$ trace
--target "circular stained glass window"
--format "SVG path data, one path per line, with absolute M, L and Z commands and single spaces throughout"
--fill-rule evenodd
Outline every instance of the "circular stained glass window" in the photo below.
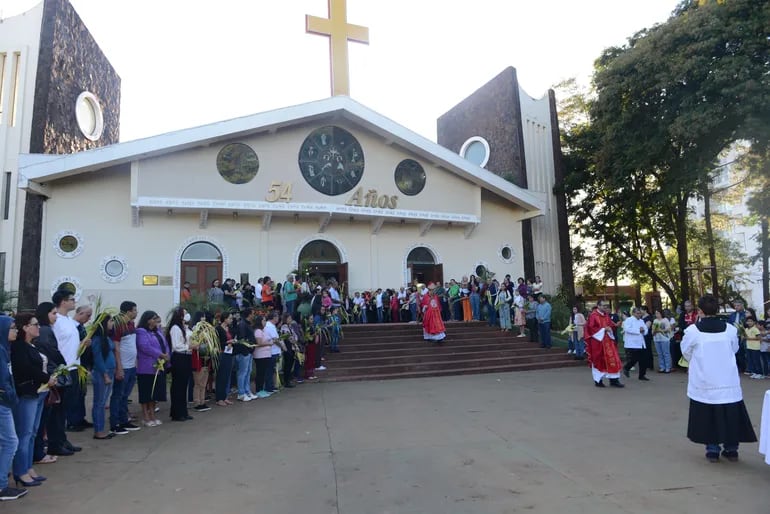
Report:
M 59 247 L 63 252 L 68 253 L 72 253 L 76 251 L 79 245 L 78 239 L 72 235 L 66 235 L 59 240 Z
M 426 181 L 426 174 L 421 164 L 412 159 L 405 159 L 398 164 L 394 176 L 396 184 L 399 190 L 406 195 L 411 196 L 417 195 L 424 189 Z
M 349 192 L 358 184 L 363 175 L 365 163 L 362 147 L 353 134 L 342 128 L 334 126 L 326 126 L 314 130 L 304 141 L 299 151 L 298 163 L 302 174 L 307 183 L 317 191 L 329 196 L 333 196 Z
M 512 255 L 512 249 L 508 246 L 502 247 L 501 254 L 503 258 L 503 259 L 507 260 L 511 259 Z
M 256 154 L 252 148 L 245 144 L 239 143 L 231 143 L 223 147 L 217 155 L 216 164 L 218 171 L 223 179 L 233 184 L 244 184 L 250 182 L 257 174 L 259 167 L 259 160 Z
M 77 291 L 77 287 L 73 283 L 69 282 L 63 282 L 58 286 L 58 290 L 62 291 L 66 291 L 74 295 Z
M 105 272 L 108 276 L 113 277 L 119 277 L 123 273 L 124 269 L 124 265 L 119 261 L 114 259 L 109 261 L 105 264 Z

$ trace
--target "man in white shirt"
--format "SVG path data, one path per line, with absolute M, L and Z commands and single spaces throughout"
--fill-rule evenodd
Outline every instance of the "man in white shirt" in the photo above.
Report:
M 357 291 L 354 296 L 353 302 L 354 308 L 357 307 L 357 311 L 355 319 L 358 323 L 366 323 L 367 321 L 365 310 L 365 301 L 362 295 Z
M 332 301 L 332 305 L 335 306 L 340 306 L 341 302 L 339 293 L 336 289 L 334 284 L 329 285 L 329 295 Z
M 642 311 L 638 308 L 634 308 L 631 316 L 626 319 L 623 323 L 624 346 L 629 356 L 623 370 L 626 377 L 630 377 L 630 369 L 638 363 L 639 367 L 639 380 L 644 381 L 650 380 L 646 377 L 647 365 L 647 359 L 644 353 L 646 346 L 645 339 L 648 329 L 647 325 L 642 319 Z
M 375 303 L 377 315 L 377 323 L 383 323 L 383 292 L 381 288 L 378 288 L 375 295 Z
M 275 385 L 276 364 L 282 351 L 282 346 L 285 350 L 284 342 L 280 341 L 277 326 L 280 317 L 278 311 L 272 311 L 265 325 L 263 332 L 266 340 L 272 342 L 271 353 L 271 364 L 267 374 L 265 390 L 270 393 L 278 391 Z
M 261 306 L 262 300 L 263 278 L 259 278 L 257 282 L 254 286 L 255 300 L 255 306 Z
M 80 345 L 80 337 L 78 329 L 78 323 L 73 319 L 69 317 L 69 313 L 75 309 L 75 296 L 68 291 L 57 291 L 53 296 L 52 300 L 57 310 L 56 321 L 52 328 L 57 341 L 59 351 L 65 359 L 67 366 L 73 366 L 81 364 L 78 352 Z M 77 370 L 73 369 L 70 372 L 73 384 L 65 389 L 63 397 L 66 425 L 70 430 L 77 430 L 86 425 L 85 414 L 79 407 L 81 394 Z

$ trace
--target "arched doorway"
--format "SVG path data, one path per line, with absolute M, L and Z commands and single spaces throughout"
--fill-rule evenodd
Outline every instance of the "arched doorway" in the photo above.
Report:
M 347 263 L 342 263 L 341 254 L 335 245 L 328 241 L 318 239 L 309 242 L 304 246 L 300 252 L 298 262 L 299 270 L 302 275 L 307 276 L 314 280 L 321 281 L 325 281 L 333 278 L 341 284 L 347 282 Z
M 420 246 L 412 249 L 407 256 L 407 266 L 409 271 L 410 283 L 412 284 L 416 281 L 419 283 L 426 284 L 431 282 L 438 283 L 443 283 L 443 264 L 434 262 L 436 261 L 434 254 L 428 248 Z
M 211 243 L 202 241 L 192 243 L 183 251 L 181 259 L 181 283 L 189 282 L 191 292 L 205 294 L 210 287 L 213 280 L 218 279 L 222 280 L 223 266 L 222 259 L 222 255 L 219 249 Z

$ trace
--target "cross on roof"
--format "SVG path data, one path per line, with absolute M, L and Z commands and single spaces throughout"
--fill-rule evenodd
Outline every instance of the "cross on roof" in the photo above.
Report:
M 368 28 L 347 23 L 346 0 L 328 0 L 328 18 L 322 18 L 306 15 L 306 32 L 330 37 L 331 85 L 332 96 L 343 95 L 349 96 L 349 69 L 347 40 L 368 44 L 369 40 Z

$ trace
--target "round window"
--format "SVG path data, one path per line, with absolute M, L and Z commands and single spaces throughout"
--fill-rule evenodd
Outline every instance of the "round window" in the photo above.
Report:
M 424 169 L 417 161 L 410 159 L 405 159 L 398 164 L 394 176 L 397 187 L 404 195 L 413 196 L 418 194 L 424 189 L 426 181 L 426 175 Z
M 63 231 L 58 233 L 57 233 L 52 242 L 53 244 L 53 248 L 58 255 L 63 258 L 74 258 L 84 251 L 84 243 L 82 238 L 78 233 L 71 231 Z
M 108 276 L 112 277 L 116 277 L 120 276 L 123 272 L 124 268 L 123 264 L 119 261 L 114 259 L 107 262 L 105 266 L 105 272 Z
M 483 277 L 485 276 L 487 272 L 487 268 L 483 265 L 479 265 L 475 267 L 476 276 L 479 277 Z
M 468 139 L 462 146 L 460 152 L 461 156 L 470 162 L 480 167 L 485 167 L 488 162 L 490 155 L 490 147 L 488 142 L 483 137 L 475 136 Z
M 504 246 L 501 252 L 503 259 L 507 260 L 511 259 L 512 255 L 512 251 L 510 247 L 508 246 Z
M 52 296 L 57 291 L 61 290 L 66 291 L 74 295 L 75 300 L 79 301 L 82 295 L 83 290 L 80 282 L 75 276 L 62 276 L 55 279 L 51 284 L 50 292 Z
M 67 281 L 60 283 L 57 290 L 66 291 L 74 295 L 77 291 L 77 287 L 71 282 L 65 282 Z
M 233 184 L 244 184 L 250 182 L 257 174 L 259 167 L 259 159 L 253 149 L 247 145 L 240 143 L 231 143 L 223 147 L 217 155 L 216 164 L 218 171 L 224 180 Z
M 72 235 L 68 235 L 63 237 L 59 240 L 59 247 L 63 252 L 68 253 L 72 253 L 76 251 L 79 245 L 78 239 Z
M 76 101 L 75 112 L 76 120 L 80 130 L 87 139 L 94 141 L 98 140 L 103 133 L 104 125 L 103 113 L 100 104 L 99 99 L 92 93 L 85 91 L 78 96 Z

